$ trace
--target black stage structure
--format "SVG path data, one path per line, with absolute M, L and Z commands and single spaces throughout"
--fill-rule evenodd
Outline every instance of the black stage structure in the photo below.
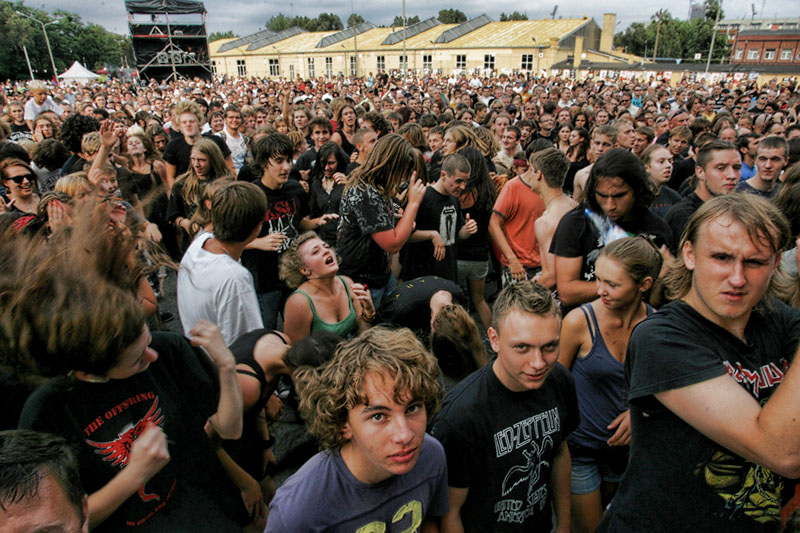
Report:
M 206 11 L 203 2 L 185 0 L 125 0 L 135 61 L 140 78 L 167 81 L 182 77 L 191 79 L 197 77 L 207 80 L 212 78 L 206 29 Z

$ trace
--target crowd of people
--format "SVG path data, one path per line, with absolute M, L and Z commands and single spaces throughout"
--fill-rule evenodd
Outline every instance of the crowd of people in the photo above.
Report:
M 620 80 L 465 76 L 400 78 L 381 73 L 357 79 L 261 80 L 240 78 L 55 86 L 40 81 L 4 83 L 0 109 L 0 394 L 5 406 L 0 434 L 0 531 L 124 531 L 503 531 L 800 531 L 794 480 L 800 478 L 799 371 L 791 364 L 800 340 L 800 122 L 800 91 L 793 82 Z M 276 488 L 273 424 L 285 407 L 296 412 L 321 450 Z M 171 317 L 158 306 L 165 296 L 176 299 L 181 334 L 165 331 Z M 176 294 L 165 294 L 168 271 L 177 270 Z

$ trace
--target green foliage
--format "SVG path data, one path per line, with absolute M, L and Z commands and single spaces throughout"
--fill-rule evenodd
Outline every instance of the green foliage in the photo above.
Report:
M 84 23 L 79 15 L 61 10 L 56 10 L 52 16 L 42 10 L 26 7 L 21 4 L 0 0 L 0 33 L 3 37 L 4 46 L 0 47 L 0 78 L 27 79 L 29 75 L 24 53 L 23 45 L 27 50 L 35 77 L 43 79 L 52 79 L 53 75 L 49 56 L 41 25 L 14 12 L 20 11 L 46 24 L 46 28 L 53 54 L 56 70 L 60 73 L 70 67 L 75 60 L 80 61 L 87 69 L 96 70 L 102 68 L 105 64 L 122 65 L 124 56 L 129 64 L 134 64 L 129 38 L 109 32 L 99 25 Z
M 217 40 L 228 38 L 238 38 L 239 36 L 234 34 L 232 30 L 224 32 L 213 32 L 209 35 L 208 40 L 209 42 L 213 42 Z
M 505 13 L 501 13 L 500 18 L 500 22 L 509 21 L 519 21 L 528 20 L 527 14 L 521 13 L 514 11 L 513 13 L 506 15 Z
M 391 26 L 398 27 L 403 27 L 403 20 L 402 16 L 395 16 Z M 409 26 L 420 22 L 420 19 L 418 15 L 406 18 L 407 25 Z
M 355 13 L 353 13 L 348 17 L 347 22 L 347 27 L 352 27 L 362 23 L 365 22 L 365 19 L 359 15 Z
M 318 17 L 313 19 L 303 16 L 291 17 L 280 13 L 271 17 L 267 23 L 267 28 L 276 32 L 282 31 L 296 26 L 311 31 L 338 31 L 344 29 L 341 19 L 336 15 L 332 13 L 321 13 Z
M 715 18 L 720 3 L 716 0 L 705 0 L 706 14 L 705 18 L 690 20 L 680 20 L 673 18 L 668 10 L 662 9 L 653 14 L 649 23 L 633 23 L 623 32 L 616 34 L 614 38 L 614 45 L 628 53 L 652 58 L 658 32 L 658 43 L 657 56 L 693 60 L 696 53 L 701 53 L 703 62 L 707 59 L 714 28 Z M 726 36 L 718 34 L 715 41 L 712 61 L 730 56 L 730 51 Z M 661 22 L 659 31 L 659 19 Z
M 438 16 L 439 21 L 443 23 L 461 23 L 466 21 L 467 17 L 462 11 L 455 9 L 444 9 L 439 11 Z

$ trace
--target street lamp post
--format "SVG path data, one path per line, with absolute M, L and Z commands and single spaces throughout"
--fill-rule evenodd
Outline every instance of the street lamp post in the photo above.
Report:
M 15 11 L 15 13 L 21 16 L 25 17 L 38 23 L 42 28 L 46 43 L 49 55 L 54 78 L 56 84 L 58 84 L 58 77 L 53 55 L 46 28 L 47 25 L 52 24 L 58 22 L 57 20 L 49 21 L 51 22 L 44 23 L 33 17 L 23 12 L 19 11 Z

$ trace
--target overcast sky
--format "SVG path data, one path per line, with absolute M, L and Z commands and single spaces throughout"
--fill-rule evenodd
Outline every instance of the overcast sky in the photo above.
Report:
M 351 12 L 351 0 L 328 0 L 324 2 L 251 0 L 205 0 L 208 32 L 233 30 L 236 35 L 243 36 L 262 29 L 271 16 L 279 13 L 315 17 L 320 11 L 336 13 L 344 23 Z M 558 0 L 545 1 L 535 0 L 523 3 L 513 0 L 494 0 L 488 11 L 485 0 L 461 0 L 452 3 L 409 0 L 405 3 L 407 17 L 418 15 L 422 19 L 436 15 L 440 9 L 453 7 L 461 10 L 470 18 L 486 13 L 496 21 L 501 13 L 524 9 L 529 19 L 547 18 Z M 61 9 L 77 13 L 86 21 L 99 24 L 111 31 L 122 34 L 128 34 L 127 17 L 123 0 L 27 0 L 25 5 L 51 12 Z M 668 3 L 658 0 L 643 0 L 626 4 L 626 10 L 619 9 L 619 0 L 597 0 L 567 3 L 562 0 L 556 16 L 571 17 L 590 16 L 601 25 L 603 12 L 617 12 L 618 32 L 634 22 L 648 20 L 653 13 Z M 353 11 L 377 25 L 390 24 L 395 15 L 402 15 L 402 0 L 352 0 Z M 761 17 L 763 1 L 763 17 L 800 17 L 800 4 L 795 0 L 755 0 L 755 7 Z M 751 0 L 722 0 L 726 18 L 750 17 Z M 687 18 L 689 10 L 689 0 L 671 3 L 670 10 L 675 18 Z

